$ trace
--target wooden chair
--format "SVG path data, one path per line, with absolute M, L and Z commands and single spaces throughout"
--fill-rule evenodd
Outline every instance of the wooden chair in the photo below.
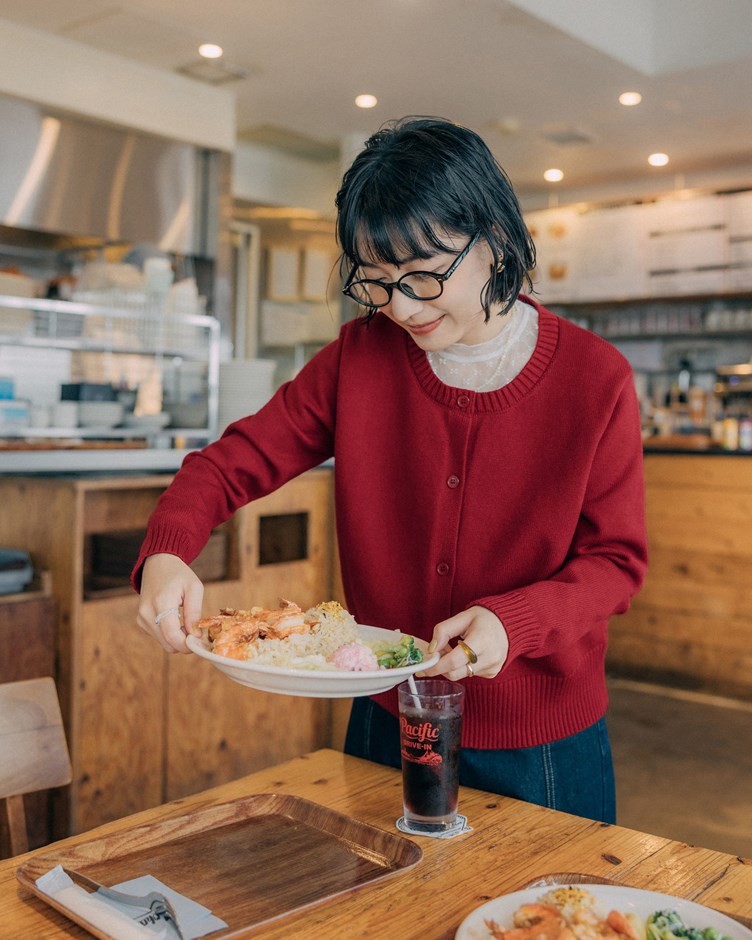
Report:
M 52 677 L 0 684 L 0 806 L 4 802 L 11 856 L 28 851 L 28 843 L 23 795 L 68 784 L 72 777 L 69 755 L 55 684 Z

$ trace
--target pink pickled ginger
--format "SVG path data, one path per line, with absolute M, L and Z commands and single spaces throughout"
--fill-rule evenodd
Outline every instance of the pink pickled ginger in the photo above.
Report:
M 374 671 L 379 669 L 377 657 L 371 648 L 362 643 L 352 642 L 338 647 L 326 660 L 339 668 L 351 671 Z

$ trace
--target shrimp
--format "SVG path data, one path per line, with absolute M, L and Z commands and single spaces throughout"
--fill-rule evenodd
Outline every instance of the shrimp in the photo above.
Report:
M 207 636 L 212 646 L 212 651 L 220 655 L 235 659 L 248 659 L 254 655 L 253 644 L 261 633 L 261 624 L 249 611 L 230 608 L 221 608 L 219 615 L 201 619 L 197 624 L 198 629 Z
M 196 628 L 206 634 L 209 641 L 212 642 L 218 638 L 224 629 L 237 622 L 251 619 L 252 615 L 249 611 L 234 609 L 236 608 L 220 608 L 219 614 L 213 616 L 200 619 L 196 624 Z
M 256 653 L 254 643 L 260 635 L 261 625 L 258 620 L 251 618 L 238 619 L 222 628 L 221 632 L 213 642 L 212 651 L 218 655 L 238 660 L 246 660 L 252 658 Z
M 280 598 L 280 608 L 271 610 L 253 608 L 252 612 L 257 619 L 262 622 L 261 632 L 263 636 L 272 639 L 282 639 L 294 634 L 302 634 L 310 632 L 310 625 L 306 623 L 302 609 L 296 603 Z
M 621 912 L 617 910 L 611 910 L 606 919 L 606 924 L 618 935 L 622 938 L 627 938 L 627 940 L 641 940 L 640 934 L 633 923 Z
M 507 930 L 502 929 L 495 921 L 486 921 L 486 925 L 495 940 L 556 940 L 566 931 L 571 937 L 571 933 L 566 927 L 564 918 L 560 911 L 551 905 L 530 903 L 522 905 L 514 914 L 513 921 L 515 926 Z
M 213 653 L 230 658 L 241 660 L 251 659 L 257 654 L 258 642 L 267 639 L 283 639 L 295 634 L 310 633 L 311 625 L 306 623 L 303 612 L 296 603 L 280 598 L 280 607 L 276 609 L 267 609 L 260 607 L 253 607 L 249 610 L 230 608 L 221 608 L 218 615 L 201 619 L 197 624 L 198 631 L 209 640 Z

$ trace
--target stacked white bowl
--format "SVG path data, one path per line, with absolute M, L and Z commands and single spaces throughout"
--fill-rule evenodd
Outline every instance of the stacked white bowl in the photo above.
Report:
M 220 364 L 219 389 L 219 406 L 218 423 L 220 433 L 231 423 L 257 411 L 271 398 L 274 390 L 273 382 L 276 362 L 264 359 L 236 359 Z
M 82 401 L 78 403 L 79 423 L 82 427 L 106 429 L 116 427 L 121 423 L 124 413 L 123 405 L 116 401 Z

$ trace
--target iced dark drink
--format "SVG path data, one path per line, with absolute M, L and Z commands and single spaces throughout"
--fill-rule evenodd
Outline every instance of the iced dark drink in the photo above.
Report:
M 459 757 L 461 737 L 464 688 L 456 683 L 440 679 L 416 680 L 416 692 L 412 691 L 406 682 L 399 686 L 400 728 L 403 789 L 403 811 L 410 828 L 427 832 L 444 830 L 454 825 L 457 817 L 459 774 Z

